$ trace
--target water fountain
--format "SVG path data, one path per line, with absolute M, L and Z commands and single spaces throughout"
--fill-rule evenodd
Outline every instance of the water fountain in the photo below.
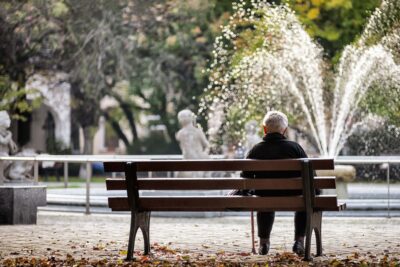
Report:
M 359 105 L 370 88 L 378 87 L 383 92 L 387 90 L 396 90 L 400 93 L 400 67 L 395 63 L 394 55 L 399 54 L 400 29 L 396 28 L 400 19 L 400 1 L 383 1 L 382 5 L 371 17 L 359 41 L 345 48 L 337 68 L 336 77 L 333 88 L 329 88 L 328 84 L 324 80 L 324 64 L 321 48 L 311 39 L 288 6 L 282 5 L 277 6 L 260 1 L 252 1 L 251 8 L 243 1 L 233 4 L 234 13 L 228 25 L 223 28 L 222 35 L 215 40 L 214 59 L 209 69 L 210 83 L 202 100 L 200 112 L 204 112 L 210 118 L 218 111 L 223 107 L 224 113 L 223 122 L 220 122 L 221 128 L 227 130 L 258 116 L 262 116 L 268 109 L 279 109 L 285 111 L 302 132 L 306 133 L 321 155 L 334 157 L 338 155 L 348 138 L 358 126 L 362 124 L 366 115 L 361 112 Z M 232 114 L 241 119 L 230 121 Z M 217 132 L 214 127 L 212 132 Z

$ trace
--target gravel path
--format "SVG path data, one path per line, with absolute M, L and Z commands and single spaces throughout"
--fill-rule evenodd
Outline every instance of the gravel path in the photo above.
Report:
M 0 226 L 0 263 L 8 259 L 23 257 L 38 257 L 67 259 L 69 257 L 75 259 L 110 259 L 119 263 L 126 255 L 129 227 L 129 215 L 86 215 L 71 213 L 61 213 L 40 211 L 38 215 L 38 221 L 37 225 Z M 150 236 L 153 249 L 159 260 L 169 260 L 180 259 L 185 256 L 194 259 L 208 259 L 223 255 L 225 260 L 236 262 L 259 262 L 268 261 L 269 257 L 291 251 L 293 236 L 293 217 L 277 217 L 273 229 L 269 256 L 251 255 L 250 219 L 241 217 L 197 218 L 164 218 L 156 217 L 151 219 L 151 225 Z M 322 230 L 324 257 L 314 258 L 314 262 L 332 261 L 337 258 L 342 259 L 362 256 L 374 259 L 381 257 L 400 258 L 400 218 L 362 218 L 324 217 Z M 143 248 L 142 237 L 139 233 L 137 240 L 137 251 Z

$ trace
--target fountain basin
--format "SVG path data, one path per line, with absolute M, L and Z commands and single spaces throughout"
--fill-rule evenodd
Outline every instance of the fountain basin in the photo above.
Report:
M 336 193 L 335 192 L 335 190 L 328 189 L 324 189 L 324 193 L 329 194 L 337 194 L 338 198 L 343 199 L 348 199 L 347 184 L 349 182 L 351 182 L 355 180 L 356 174 L 356 170 L 354 166 L 350 165 L 335 165 L 335 169 L 333 170 L 321 170 L 317 171 L 317 175 L 320 176 L 335 176 L 336 178 Z

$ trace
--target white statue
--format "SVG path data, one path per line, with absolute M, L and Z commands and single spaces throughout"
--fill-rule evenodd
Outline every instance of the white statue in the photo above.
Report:
M 7 129 L 10 127 L 11 121 L 9 116 L 7 112 L 5 111 L 0 111 L 0 156 L 10 156 L 8 155 L 13 154 L 17 151 L 17 147 L 16 145 L 12 139 L 12 135 L 10 131 Z M 3 180 L 5 176 L 3 172 L 8 168 L 11 163 L 10 161 L 2 161 L 0 164 L 2 164 L 2 165 L 0 169 L 1 173 L 0 174 L 0 179 Z
M 189 110 L 185 109 L 178 113 L 178 120 L 182 127 L 176 134 L 176 138 L 178 141 L 183 154 L 183 159 L 205 159 L 209 158 L 208 152 L 209 144 L 203 131 L 199 128 L 195 127 L 194 123 L 195 119 L 195 115 Z
M 203 131 L 199 128 L 195 127 L 195 114 L 189 110 L 185 109 L 178 113 L 178 120 L 182 127 L 176 134 L 176 139 L 178 140 L 184 159 L 205 159 L 209 158 L 208 152 L 209 144 Z M 176 175 L 179 177 L 203 177 L 208 173 L 200 172 L 180 172 Z
M 262 141 L 262 140 L 258 134 L 258 130 L 259 124 L 254 120 L 249 120 L 245 125 L 246 137 L 244 145 L 244 154 L 247 155 L 247 154 L 254 146 L 255 145 Z
M 5 111 L 0 111 L 0 155 L 3 156 L 7 156 L 11 153 L 11 154 L 15 153 L 17 149 L 16 145 L 12 139 L 12 135 L 10 131 L 7 129 L 10 127 L 11 121 L 9 116 L 7 112 Z
M 7 156 L 11 155 L 16 156 L 33 156 L 37 154 L 31 149 L 24 149 L 23 151 L 16 154 L 18 147 L 12 139 L 12 133 L 8 129 L 11 123 L 10 117 L 6 111 L 0 111 L 0 156 Z M 2 164 L 0 171 L 3 171 L 0 174 L 0 179 L 13 182 L 16 181 L 24 181 L 32 179 L 32 173 L 33 161 L 16 161 L 12 162 L 8 161 L 2 161 L 0 164 Z
M 34 162 L 32 161 L 14 161 L 10 166 L 8 170 L 7 178 L 14 182 L 19 181 L 23 182 L 27 181 L 31 181 L 33 178 L 33 174 L 32 176 Z M 14 155 L 17 156 L 26 157 L 35 156 L 36 154 L 33 149 L 22 149 L 24 150 Z

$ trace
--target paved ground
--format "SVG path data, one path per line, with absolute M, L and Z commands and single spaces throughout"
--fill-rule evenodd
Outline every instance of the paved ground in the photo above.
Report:
M 126 252 L 130 218 L 126 215 L 111 215 L 97 214 L 88 216 L 76 213 L 61 213 L 40 211 L 38 215 L 38 225 L 0 226 L 0 265 L 11 265 L 13 258 L 45 258 L 60 259 L 72 263 L 76 260 L 97 260 L 106 259 L 116 264 L 122 264 Z M 151 241 L 154 253 L 151 259 L 138 255 L 136 259 L 140 262 L 169 260 L 169 262 L 180 261 L 191 262 L 205 260 L 240 263 L 263 262 L 271 262 L 272 257 L 292 257 L 291 250 L 293 234 L 293 219 L 289 217 L 277 217 L 274 226 L 272 240 L 272 246 L 269 256 L 261 256 L 249 254 L 251 246 L 250 239 L 250 219 L 245 217 L 191 218 L 163 218 L 157 217 L 151 219 Z M 390 259 L 400 264 L 400 218 L 387 219 L 383 218 L 326 217 L 323 221 L 323 227 L 322 231 L 325 257 L 314 258 L 314 263 L 328 263 L 334 265 L 337 260 L 343 260 L 360 262 L 364 260 L 380 262 Z M 139 250 L 143 247 L 141 234 L 136 245 Z

